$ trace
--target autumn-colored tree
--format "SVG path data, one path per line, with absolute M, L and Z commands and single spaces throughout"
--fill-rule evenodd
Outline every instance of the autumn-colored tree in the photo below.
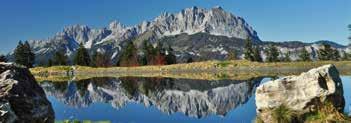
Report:
M 156 53 L 154 57 L 154 65 L 164 65 L 166 64 L 165 49 L 163 48 L 163 44 L 160 42 L 158 42 L 156 48 L 155 47 Z

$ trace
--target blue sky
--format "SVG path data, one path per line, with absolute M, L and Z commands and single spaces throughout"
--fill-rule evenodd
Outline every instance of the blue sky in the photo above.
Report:
M 76 24 L 82 24 L 97 28 L 106 27 L 112 20 L 117 20 L 126 25 L 134 25 L 144 20 L 151 20 L 163 12 L 177 12 L 185 8 L 196 6 L 204 8 L 211 8 L 218 5 L 235 15 L 243 17 L 258 33 L 259 37 L 263 40 L 285 41 L 288 40 L 299 40 L 309 42 L 325 39 L 335 41 L 342 44 L 348 44 L 347 38 L 350 33 L 347 28 L 347 24 L 351 24 L 351 0 L 256 0 L 162 0 L 55 0 L 2 0 L 0 3 L 0 53 L 7 53 L 14 48 L 19 40 L 36 39 L 45 39 L 52 36 L 58 32 L 62 31 L 64 26 Z

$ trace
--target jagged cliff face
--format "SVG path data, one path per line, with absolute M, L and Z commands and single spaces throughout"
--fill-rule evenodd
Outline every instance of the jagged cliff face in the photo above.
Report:
M 132 39 L 149 40 L 153 43 L 157 40 L 163 37 L 177 35 L 184 33 L 190 35 L 198 33 L 206 33 L 212 35 L 243 39 L 250 37 L 256 41 L 260 40 L 253 28 L 243 19 L 223 10 L 222 8 L 218 7 L 207 9 L 193 7 L 185 9 L 178 13 L 164 13 L 151 21 L 145 21 L 137 25 L 128 27 L 116 21 L 111 22 L 108 27 L 100 29 L 93 29 L 87 26 L 81 25 L 76 25 L 65 27 L 63 31 L 57 34 L 53 37 L 46 40 L 31 40 L 30 43 L 38 57 L 36 61 L 46 60 L 53 55 L 54 52 L 59 51 L 65 51 L 68 56 L 72 57 L 76 50 L 79 43 L 83 43 L 85 47 L 90 49 L 91 52 L 97 51 L 106 53 L 110 55 L 111 59 L 115 59 L 119 55 L 124 42 Z
M 86 107 L 93 103 L 100 102 L 104 102 L 111 103 L 112 106 L 118 109 L 129 103 L 140 103 L 147 107 L 153 105 L 163 112 L 168 114 L 172 114 L 176 112 L 180 112 L 188 116 L 200 118 L 211 114 L 224 115 L 231 110 L 241 104 L 243 104 L 249 99 L 260 82 L 261 78 L 245 81 L 225 80 L 217 81 L 195 80 L 180 79 L 158 78 L 122 78 L 118 79 L 112 78 L 101 78 L 99 79 L 91 79 L 77 82 L 59 83 L 43 83 L 42 86 L 47 94 L 56 98 L 68 105 L 76 107 Z
M 99 29 L 95 29 L 82 25 L 76 25 L 65 27 L 63 31 L 57 34 L 53 37 L 46 40 L 31 40 L 30 43 L 33 48 L 36 55 L 36 63 L 45 63 L 57 51 L 64 51 L 69 58 L 72 59 L 80 42 L 92 53 L 97 51 L 109 55 L 113 62 L 117 61 L 123 48 L 128 41 L 132 41 L 140 48 L 142 41 L 147 40 L 154 44 L 158 41 L 162 41 L 165 46 L 171 46 L 174 50 L 179 62 L 184 62 L 191 57 L 197 61 L 204 60 L 214 60 L 212 59 L 222 60 L 227 58 L 229 52 L 237 51 L 241 59 L 244 45 L 244 40 L 249 37 L 253 40 L 254 44 L 261 45 L 262 50 L 268 46 L 272 42 L 262 42 L 253 28 L 242 18 L 225 11 L 220 7 L 216 7 L 208 9 L 194 7 L 184 9 L 177 13 L 164 13 L 157 17 L 151 21 L 145 21 L 134 26 L 125 26 L 117 21 L 113 21 L 105 28 Z M 303 42 L 284 42 L 276 43 L 282 53 L 291 52 L 291 59 L 296 60 L 298 55 L 298 51 L 305 47 L 312 54 L 312 58 L 316 59 L 318 57 L 316 52 L 319 48 L 321 43 L 328 43 L 333 45 L 331 46 L 341 51 L 351 52 L 350 48 L 328 41 L 324 41 L 312 43 L 304 43 Z M 265 57 L 262 51 L 263 58 Z

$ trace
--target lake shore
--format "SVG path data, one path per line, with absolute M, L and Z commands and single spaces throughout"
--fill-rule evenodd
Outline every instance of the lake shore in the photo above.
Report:
M 84 79 L 95 77 L 121 77 L 128 76 L 151 77 L 164 77 L 177 78 L 200 79 L 214 80 L 227 79 L 234 79 L 243 80 L 263 76 L 290 75 L 294 75 L 299 74 L 313 68 L 328 64 L 334 64 L 339 70 L 341 75 L 347 75 L 351 74 L 350 70 L 351 68 L 351 61 L 326 61 L 304 62 L 282 62 L 266 63 L 252 62 L 244 60 L 235 60 L 231 61 L 214 61 L 196 62 L 183 64 L 179 64 L 158 66 L 148 66 L 126 67 L 120 67 L 98 68 L 82 66 L 64 66 L 42 67 L 37 67 L 31 69 L 32 74 L 36 76 L 37 79 L 42 80 L 67 80 L 72 79 L 74 73 L 74 78 L 79 80 Z

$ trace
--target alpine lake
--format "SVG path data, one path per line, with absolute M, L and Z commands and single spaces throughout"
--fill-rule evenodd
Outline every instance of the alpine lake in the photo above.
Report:
M 256 116 L 255 95 L 256 88 L 261 84 L 274 79 L 285 76 L 286 75 L 278 75 L 274 76 L 263 76 L 241 79 L 220 77 L 223 79 L 193 79 L 190 77 L 185 78 L 155 77 L 138 77 L 134 76 L 116 77 L 95 77 L 86 79 L 75 79 L 60 81 L 41 80 L 40 84 L 43 88 L 54 109 L 56 122 L 75 121 L 85 122 L 128 123 L 154 123 L 158 122 L 169 123 L 177 122 L 188 123 L 198 122 L 209 123 L 247 123 L 254 122 Z M 340 78 L 342 79 L 345 102 L 345 106 L 344 111 L 347 115 L 351 116 L 351 74 L 341 74 Z

